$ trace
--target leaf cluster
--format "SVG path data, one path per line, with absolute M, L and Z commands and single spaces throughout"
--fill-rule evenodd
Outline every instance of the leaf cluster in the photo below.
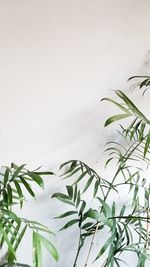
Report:
M 18 166 L 12 162 L 11 166 L 4 166 L 0 175 L 0 248 L 5 254 L 5 260 L 1 266 L 19 266 L 26 267 L 29 265 L 22 264 L 17 262 L 17 256 L 16 252 L 28 230 L 32 235 L 33 259 L 33 267 L 42 267 L 42 246 L 45 247 L 56 261 L 58 260 L 58 253 L 56 249 L 50 240 L 50 235 L 53 233 L 45 226 L 36 221 L 31 221 L 27 219 L 19 217 L 13 210 L 14 206 L 19 205 L 21 209 L 26 199 L 27 194 L 34 198 L 35 198 L 35 191 L 32 187 L 32 184 L 35 184 L 40 187 L 44 189 L 43 175 L 52 175 L 52 172 L 39 172 L 38 170 L 30 171 L 26 169 L 25 165 Z

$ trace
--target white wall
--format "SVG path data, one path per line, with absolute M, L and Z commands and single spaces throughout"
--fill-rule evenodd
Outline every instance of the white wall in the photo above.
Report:
M 116 0 L 75 0 L 0 0 L 0 152 L 0 161 L 1 165 L 8 164 L 12 161 L 19 163 L 26 163 L 30 166 L 37 166 L 42 165 L 46 168 L 54 169 L 65 160 L 76 158 L 81 159 L 99 168 L 105 139 L 109 136 L 109 131 L 102 129 L 106 113 L 105 106 L 98 100 L 110 94 L 110 89 L 117 89 L 125 85 L 127 78 L 133 74 L 138 74 L 148 70 L 144 63 L 150 44 L 150 36 L 149 32 L 150 18 L 149 14 L 150 0 L 128 0 L 124 1 Z M 47 192 L 41 194 L 36 206 L 32 202 L 27 203 L 24 214 L 34 216 L 49 224 L 54 228 L 54 221 L 50 221 L 58 204 L 50 200 L 50 194 L 61 186 L 56 178 L 47 184 Z M 74 250 L 74 244 L 71 250 L 70 245 L 64 243 L 64 232 L 57 241 L 58 247 L 62 249 L 60 262 L 56 264 L 45 261 L 45 267 L 51 266 L 70 267 Z M 20 255 L 22 261 L 26 259 L 30 263 L 30 253 L 26 239 L 26 248 L 22 248 Z M 71 233 L 66 235 L 70 239 Z

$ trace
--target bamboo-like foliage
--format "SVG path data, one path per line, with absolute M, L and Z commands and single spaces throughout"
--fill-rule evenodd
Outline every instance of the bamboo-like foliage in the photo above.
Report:
M 71 160 L 61 165 L 60 169 L 64 171 L 62 175 L 68 182 L 65 193 L 54 193 L 52 197 L 64 203 L 66 210 L 61 214 L 56 216 L 57 219 L 66 220 L 60 230 L 64 230 L 72 226 L 77 227 L 79 231 L 79 238 L 78 245 L 74 261 L 70 266 L 77 267 L 81 250 L 84 250 L 85 240 L 89 243 L 89 249 L 84 252 L 88 254 L 83 261 L 83 267 L 91 266 L 89 260 L 104 262 L 99 266 L 106 267 L 121 267 L 125 265 L 123 254 L 128 256 L 128 252 L 136 254 L 137 262 L 136 267 L 144 267 L 146 262 L 150 260 L 150 252 L 149 248 L 150 244 L 150 182 L 148 181 L 147 172 L 150 160 L 150 121 L 131 100 L 123 91 L 117 90 L 115 93 L 118 100 L 103 97 L 102 101 L 108 101 L 114 105 L 119 109 L 119 114 L 110 116 L 105 122 L 105 126 L 109 126 L 113 122 L 121 121 L 118 131 L 119 141 L 112 140 L 106 144 L 106 152 L 108 156 L 106 163 L 107 168 L 111 167 L 115 171 L 111 178 L 104 179 L 91 168 L 84 163 L 78 160 Z M 150 76 L 144 76 L 142 77 L 136 76 L 129 79 L 143 79 L 135 85 L 141 90 L 143 90 L 143 95 L 149 89 L 150 83 Z M 127 193 L 129 200 L 126 204 L 121 205 L 120 201 L 112 201 L 112 192 L 121 198 L 122 191 L 121 188 Z M 98 239 L 99 245 L 99 249 L 96 256 L 92 256 L 92 249 L 97 233 L 102 237 Z M 126 126 L 122 123 L 126 119 Z M 92 201 L 88 200 L 91 195 Z
M 44 188 L 43 175 L 49 175 L 47 176 L 54 174 L 51 172 L 41 172 L 37 170 L 31 171 L 26 169 L 25 165 L 17 166 L 16 164 L 12 163 L 10 167 L 4 166 L 0 175 L 0 250 L 4 252 L 5 256 L 3 261 L 0 266 L 10 266 L 29 267 L 29 265 L 17 262 L 17 250 L 21 243 L 27 231 L 31 231 L 30 232 L 32 236 L 33 260 L 33 267 L 42 267 L 42 247 L 45 247 L 56 261 L 58 260 L 58 254 L 56 249 L 50 240 L 50 237 L 53 233 L 44 225 L 36 221 L 32 221 L 24 218 L 19 217 L 13 210 L 14 206 L 19 205 L 21 209 L 28 194 L 35 199 L 35 193 L 31 186 L 32 184 L 36 184 L 42 188 Z

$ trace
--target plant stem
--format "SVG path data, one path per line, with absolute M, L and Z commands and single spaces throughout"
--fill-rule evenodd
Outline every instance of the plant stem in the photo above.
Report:
M 99 226 L 99 223 L 98 223 L 95 230 L 93 235 L 92 238 L 90 245 L 90 247 L 88 251 L 88 253 L 84 267 L 87 267 L 88 262 L 90 255 L 93 245 L 95 237 L 96 234 Z
M 73 267 L 76 267 L 77 265 L 77 260 L 82 246 L 81 245 L 81 227 L 80 229 L 79 238 L 78 247 L 75 259 L 73 265 Z
M 145 220 L 149 222 L 150 221 L 150 217 L 134 216 L 113 216 L 115 217 L 110 217 L 107 219 L 122 219 L 120 218 L 125 219 L 136 219 Z

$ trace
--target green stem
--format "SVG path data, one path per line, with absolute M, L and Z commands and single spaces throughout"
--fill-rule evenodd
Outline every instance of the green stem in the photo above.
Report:
M 149 222 L 150 218 L 150 217 L 134 216 L 113 216 L 115 217 L 110 217 L 107 219 L 135 219 L 146 220 L 147 221 L 148 220 Z
M 76 267 L 77 266 L 77 262 L 80 251 L 82 246 L 81 245 L 81 227 L 80 229 L 79 238 L 78 247 L 75 259 L 73 265 L 73 267 Z

